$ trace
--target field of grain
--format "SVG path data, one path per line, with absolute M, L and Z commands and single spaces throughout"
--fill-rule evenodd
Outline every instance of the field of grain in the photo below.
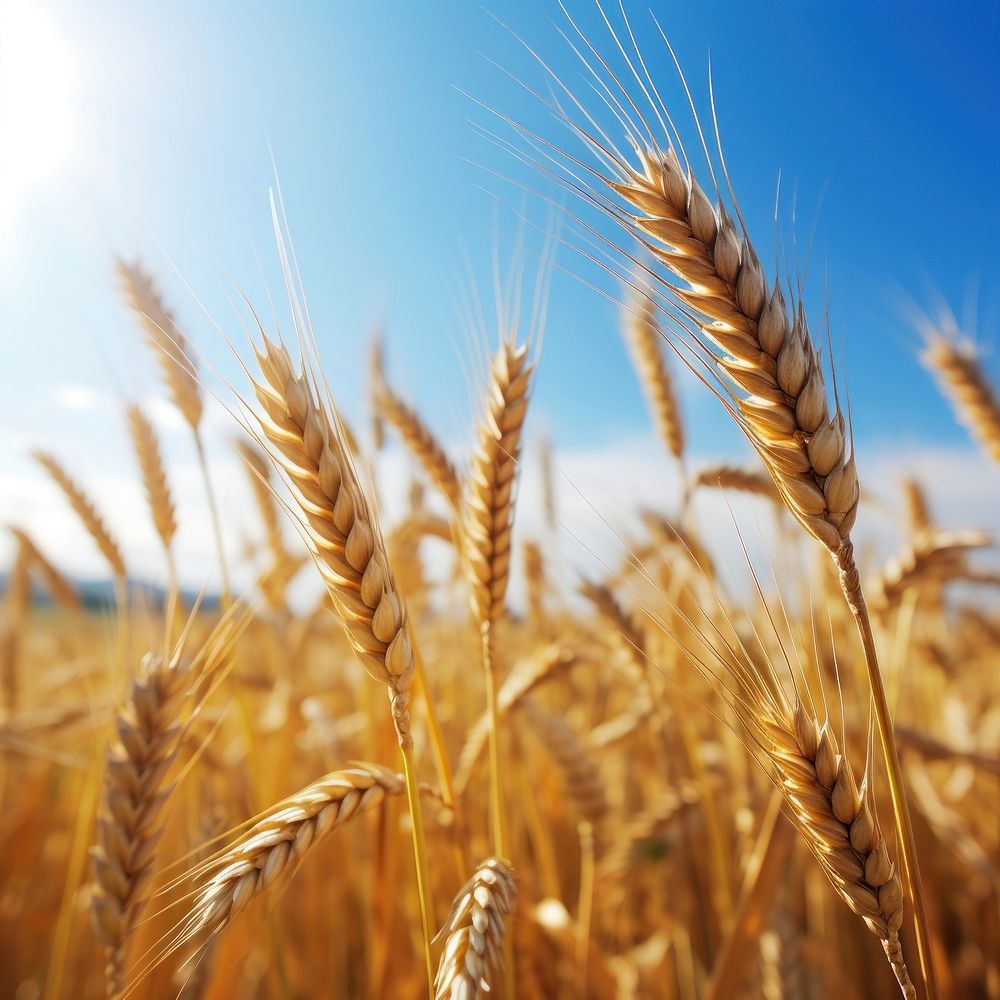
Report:
M 287 302 L 239 301 L 243 326 L 221 327 L 239 361 L 240 382 L 220 380 L 179 318 L 191 304 L 166 302 L 152 262 L 115 260 L 122 302 L 192 443 L 217 551 L 202 593 L 182 588 L 174 536 L 187 515 L 141 397 L 122 407 L 150 522 L 161 547 L 166 589 L 151 590 L 89 490 L 85 463 L 53 439 L 34 441 L 33 459 L 106 565 L 108 588 L 83 593 L 44 534 L 12 524 L 0 636 L 0 996 L 18 999 L 304 997 L 674 1000 L 1000 997 L 1000 571 L 989 532 L 941 520 L 916 469 L 893 496 L 875 496 L 859 473 L 849 391 L 820 316 L 807 315 L 801 290 L 744 223 L 707 108 L 668 107 L 642 57 L 665 41 L 619 17 L 599 39 L 573 38 L 593 87 L 570 90 L 539 58 L 540 83 L 521 95 L 551 110 L 552 133 L 539 136 L 510 105 L 485 110 L 503 145 L 550 186 L 564 220 L 547 249 L 565 241 L 597 263 L 621 315 L 606 335 L 629 350 L 657 440 L 682 486 L 670 503 L 635 510 L 627 482 L 602 518 L 636 525 L 598 572 L 567 573 L 566 550 L 586 544 L 566 531 L 560 507 L 576 488 L 543 438 L 531 432 L 533 389 L 546 364 L 547 310 L 552 260 L 505 265 L 477 336 L 490 355 L 474 386 L 476 416 L 463 455 L 395 382 L 383 338 L 371 336 L 369 369 L 346 374 L 366 384 L 366 413 L 342 412 L 322 330 L 313 328 L 280 192 L 273 196 L 274 233 Z M 913 320 L 914 343 L 1000 490 L 1000 395 L 976 348 L 945 312 Z M 745 435 L 751 453 L 695 462 L 677 380 L 688 379 Z M 221 446 L 238 456 L 256 524 L 240 552 L 222 544 L 228 508 L 210 453 Z M 906 540 L 888 561 L 855 537 L 859 505 L 881 506 Z M 387 498 L 379 462 L 389 447 L 408 454 L 407 493 Z M 540 470 L 531 532 L 517 531 L 525 464 Z M 205 407 L 221 398 L 232 414 L 228 440 L 212 442 Z M 728 508 L 736 543 L 720 554 L 716 519 Z

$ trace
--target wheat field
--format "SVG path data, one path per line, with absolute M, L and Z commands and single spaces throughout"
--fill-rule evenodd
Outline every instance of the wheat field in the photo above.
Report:
M 585 544 L 564 530 L 560 507 L 572 489 L 553 447 L 532 426 L 534 385 L 544 372 L 551 259 L 516 267 L 496 294 L 496 324 L 474 332 L 490 353 L 476 384 L 465 453 L 396 385 L 382 336 L 372 336 L 369 370 L 345 373 L 367 387 L 363 414 L 337 405 L 345 375 L 311 321 L 280 193 L 271 204 L 287 303 L 280 322 L 267 301 L 240 300 L 243 329 L 220 324 L 239 366 L 232 385 L 205 364 L 184 303 L 166 302 L 151 261 L 115 259 L 112 280 L 197 456 L 216 568 L 200 593 L 183 588 L 175 535 L 189 513 L 177 501 L 155 424 L 139 397 L 122 407 L 149 522 L 160 545 L 165 589 L 138 586 L 143 573 L 90 493 L 84 464 L 55 438 L 32 442 L 38 470 L 105 564 L 108 588 L 83 593 L 44 534 L 12 524 L 0 631 L 0 995 L 17 999 L 390 997 L 627 1000 L 1000 997 L 1000 566 L 988 531 L 939 519 L 917 469 L 887 498 L 866 484 L 840 360 L 793 278 L 768 264 L 773 250 L 747 229 L 706 107 L 686 129 L 646 61 L 666 40 L 644 22 L 610 18 L 600 38 L 576 37 L 570 10 L 565 24 L 592 87 L 570 87 L 537 55 L 539 81 L 520 95 L 550 112 L 552 132 L 538 135 L 512 106 L 481 108 L 500 144 L 555 194 L 566 225 L 555 238 L 597 262 L 620 315 L 606 335 L 631 357 L 653 434 L 680 487 L 664 505 L 635 509 L 626 483 L 605 519 L 627 513 L 636 529 L 616 537 L 616 557 L 588 575 L 567 573 L 566 549 Z M 978 349 L 948 314 L 914 320 L 913 343 L 1000 489 L 1000 392 Z M 688 381 L 744 434 L 750 453 L 695 460 L 679 379 Z M 240 552 L 222 541 L 231 512 L 210 455 L 220 446 L 237 457 L 256 523 Z M 856 535 L 857 510 L 868 503 L 885 507 L 906 541 L 888 561 Z M 517 530 L 525 464 L 539 467 L 538 529 Z M 704 498 L 729 498 L 739 544 L 722 553 Z M 389 449 L 406 452 L 408 490 L 389 498 L 379 464 Z M 205 409 L 221 400 L 230 413 L 228 438 L 214 442 Z M 745 586 L 735 585 L 721 562 L 745 569 Z

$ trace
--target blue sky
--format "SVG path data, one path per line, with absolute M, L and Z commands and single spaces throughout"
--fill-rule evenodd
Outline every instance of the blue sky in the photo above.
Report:
M 155 373 L 117 297 L 111 255 L 143 256 L 199 350 L 227 376 L 236 372 L 226 347 L 185 286 L 186 280 L 230 334 L 241 334 L 218 279 L 224 268 L 259 301 L 264 297 L 255 251 L 276 288 L 277 278 L 267 201 L 273 147 L 329 381 L 348 414 L 360 415 L 367 332 L 376 320 L 387 329 L 391 375 L 449 441 L 462 441 L 469 407 L 461 355 L 470 351 L 453 303 L 469 272 L 487 292 L 494 247 L 507 259 L 516 243 L 520 213 L 545 226 L 547 210 L 490 172 L 517 172 L 517 164 L 469 124 L 496 124 L 461 91 L 558 137 L 542 110 L 490 60 L 539 85 L 542 76 L 515 40 L 474 2 L 265 2 L 77 3 L 39 0 L 68 57 L 66 150 L 47 176 L 18 189 L 12 209 L 0 215 L 0 317 L 6 372 L 0 408 L 0 462 L 29 476 L 22 449 L 39 441 L 61 449 L 81 474 L 105 461 L 113 446 L 127 460 L 126 433 L 103 411 L 78 407 L 72 422 L 53 402 L 77 386 L 143 398 L 160 392 Z M 963 316 L 974 303 L 991 372 L 999 376 L 1000 242 L 1000 3 L 671 3 L 653 3 L 704 109 L 710 56 L 729 168 L 762 258 L 774 259 L 774 187 L 782 172 L 782 226 L 810 259 L 809 302 L 816 327 L 828 301 L 839 371 L 847 379 L 859 447 L 966 447 L 965 438 L 915 359 L 917 342 L 903 315 L 907 300 L 930 308 L 939 293 Z M 647 432 L 647 422 L 611 303 L 560 270 L 555 273 L 535 411 L 561 448 L 609 444 Z M 555 25 L 564 23 L 556 3 L 517 1 L 490 6 L 576 86 L 579 72 Z M 743 448 L 718 407 L 693 389 L 684 395 L 696 453 L 721 457 Z M 629 6 L 649 64 L 668 103 L 682 110 L 682 93 L 643 4 Z M 601 45 L 608 45 L 590 1 L 571 6 Z M 558 265 L 597 279 L 573 254 L 560 250 Z

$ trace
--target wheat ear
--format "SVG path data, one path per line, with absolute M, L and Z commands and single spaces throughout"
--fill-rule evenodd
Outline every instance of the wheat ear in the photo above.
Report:
M 446 936 L 434 983 L 434 1000 L 477 1000 L 490 991 L 492 973 L 501 960 L 507 918 L 511 914 L 516 896 L 516 884 L 508 862 L 491 857 L 479 866 L 456 896 L 448 919 L 440 933 Z
M 422 922 L 428 984 L 433 975 L 430 947 L 433 906 L 412 740 L 409 703 L 417 670 L 405 600 L 396 585 L 380 527 L 366 499 L 339 415 L 317 375 L 295 367 L 286 348 L 271 341 L 258 321 L 263 346 L 253 346 L 263 378 L 252 383 L 260 408 L 257 418 L 276 465 L 282 471 L 302 515 L 301 520 L 313 556 L 355 654 L 372 677 L 386 685 L 394 728 L 403 757 Z
M 148 653 L 141 661 L 116 721 L 117 741 L 107 750 L 103 796 L 97 824 L 96 844 L 92 851 L 94 878 L 91 907 L 97 933 L 105 949 L 107 995 L 112 999 L 122 995 L 125 985 L 128 940 L 135 927 L 145 901 L 144 891 L 151 874 L 162 826 L 160 816 L 172 786 L 167 782 L 181 746 L 187 717 L 203 701 L 229 663 L 232 647 L 249 619 L 244 612 L 227 614 L 199 653 L 189 658 L 179 646 L 170 658 Z
M 151 423 L 137 405 L 130 405 L 126 410 L 131 435 L 155 529 L 165 550 L 170 553 L 177 525 L 174 505 L 167 479 L 160 446 Z
M 120 547 L 109 531 L 93 503 L 54 456 L 42 450 L 35 450 L 31 454 L 46 470 L 61 490 L 109 565 L 117 580 L 124 581 L 127 574 L 124 560 Z
M 186 338 L 177 325 L 172 312 L 166 307 L 150 275 L 145 272 L 138 261 L 130 264 L 118 258 L 115 263 L 123 293 L 156 359 L 172 400 L 192 430 L 213 526 L 222 582 L 224 604 L 229 605 L 231 598 L 228 567 L 223 540 L 221 520 L 208 466 L 201 430 L 203 403 L 198 372 Z
M 529 657 L 516 663 L 501 686 L 497 696 L 498 714 L 502 717 L 517 708 L 523 698 L 542 685 L 577 664 L 577 654 L 556 642 L 545 646 Z M 488 739 L 490 716 L 488 711 L 483 713 L 469 731 L 459 755 L 454 781 L 456 794 L 461 796 L 470 782 L 477 762 Z
M 396 733 L 401 747 L 411 749 L 409 701 L 415 666 L 406 609 L 393 577 L 381 532 L 372 514 L 334 410 L 325 405 L 305 373 L 295 367 L 286 348 L 270 341 L 261 327 L 262 347 L 254 347 L 262 377 L 252 383 L 261 411 L 258 418 L 273 459 L 283 473 L 300 508 L 313 555 L 355 653 L 369 674 L 387 686 Z
M 960 421 L 966 426 L 983 449 L 994 460 L 1000 463 L 1000 397 L 983 370 L 979 354 L 971 341 L 960 338 L 954 319 L 949 317 L 939 329 L 925 324 L 924 333 L 926 345 L 921 357 L 924 364 L 936 377 L 943 392 L 949 399 Z
M 963 530 L 947 531 L 923 530 L 889 561 L 870 587 L 874 604 L 882 611 L 895 607 L 907 589 L 932 583 L 941 583 L 963 575 L 968 552 L 991 545 L 991 536 L 976 530 Z
M 327 774 L 276 805 L 258 822 L 209 861 L 197 867 L 191 875 L 203 882 L 184 926 L 184 938 L 202 934 L 217 935 L 264 890 L 288 884 L 309 850 L 352 818 L 380 804 L 386 796 L 402 794 L 406 788 L 403 776 L 377 764 L 358 763 L 352 767 Z
M 635 294 L 625 314 L 625 332 L 636 370 L 639 375 L 651 414 L 661 439 L 675 459 L 682 463 L 684 452 L 684 429 L 674 385 L 663 354 L 664 335 L 657 316 L 657 307 L 651 296 L 644 291 Z
M 458 474 L 443 448 L 439 443 L 433 433 L 414 408 L 409 405 L 390 386 L 383 375 L 375 384 L 374 397 L 377 413 L 394 427 L 406 446 L 418 461 L 431 481 L 447 500 L 452 509 L 458 510 L 461 498 L 461 487 Z
M 197 372 L 188 348 L 187 339 L 177 326 L 173 314 L 165 305 L 150 275 L 145 272 L 138 261 L 130 263 L 117 259 L 115 265 L 124 295 L 158 362 L 163 379 L 169 390 L 174 404 L 192 429 L 198 431 L 203 413 L 203 405 Z
M 26 554 L 29 566 L 40 575 L 49 594 L 58 604 L 68 611 L 78 611 L 81 605 L 80 596 L 76 589 L 35 544 L 27 532 L 15 525 L 9 529 L 17 541 L 19 546 Z
M 723 464 L 718 464 L 704 467 L 694 477 L 692 487 L 715 488 L 764 497 L 780 504 L 782 500 L 771 476 L 764 472 Z
M 472 612 L 480 629 L 483 665 L 486 678 L 487 710 L 490 721 L 489 734 L 493 844 L 496 854 L 506 855 L 502 785 L 498 746 L 498 714 L 494 654 L 495 625 L 503 613 L 510 568 L 514 504 L 514 488 L 533 365 L 528 363 L 528 344 L 517 345 L 513 338 L 503 340 L 493 360 L 485 412 L 479 426 L 476 446 L 466 488 L 462 524 L 462 556 L 469 582 Z
M 902 483 L 902 487 L 908 526 L 911 536 L 917 536 L 933 527 L 933 519 L 929 501 L 924 488 L 920 482 L 912 477 L 905 477 Z

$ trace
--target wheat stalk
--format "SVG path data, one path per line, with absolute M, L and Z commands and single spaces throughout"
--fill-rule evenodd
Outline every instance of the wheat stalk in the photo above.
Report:
M 512 912 L 516 895 L 516 885 L 509 863 L 494 857 L 481 863 L 456 896 L 448 919 L 440 933 L 445 936 L 444 946 L 434 982 L 434 1000 L 477 1000 L 490 990 L 492 972 L 500 962 L 507 918 Z
M 380 527 L 367 501 L 350 452 L 350 444 L 336 408 L 316 374 L 295 367 L 286 348 L 271 341 L 257 319 L 263 346 L 253 346 L 262 377 L 251 381 L 261 410 L 256 415 L 275 464 L 282 472 L 302 515 L 301 522 L 312 554 L 354 652 L 368 673 L 386 686 L 394 728 L 403 758 L 424 943 L 424 954 L 428 984 L 433 973 L 430 946 L 433 906 L 413 748 L 409 703 L 417 669 L 406 605 L 394 579 Z

